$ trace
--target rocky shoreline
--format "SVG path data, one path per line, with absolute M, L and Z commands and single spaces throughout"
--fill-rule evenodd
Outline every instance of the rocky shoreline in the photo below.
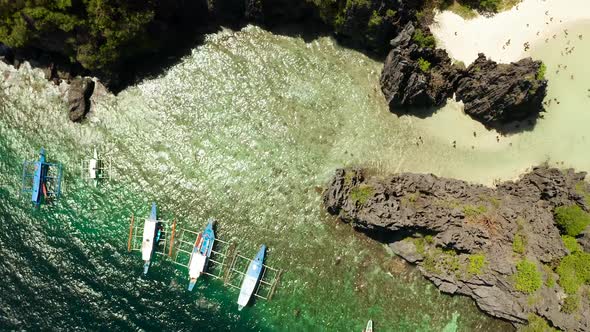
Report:
M 528 58 L 509 64 L 499 64 L 487 59 L 483 53 L 467 68 L 457 64 L 453 64 L 446 51 L 434 48 L 434 40 L 429 31 L 415 28 L 413 23 L 409 22 L 397 37 L 391 43 L 393 47 L 385 61 L 380 80 L 382 90 L 392 112 L 402 114 L 409 108 L 432 108 L 441 106 L 454 95 L 456 99 L 463 102 L 465 113 L 486 126 L 495 128 L 501 131 L 506 124 L 531 118 L 536 119 L 543 110 L 543 99 L 546 94 L 547 81 L 544 77 L 542 63 Z
M 352 223 L 356 229 L 381 242 L 388 244 L 394 252 L 409 262 L 417 265 L 420 272 L 443 292 L 468 296 L 475 300 L 481 311 L 516 324 L 543 324 L 570 331 L 588 331 L 590 327 L 590 307 L 587 280 L 574 288 L 573 283 L 590 265 L 586 264 L 590 233 L 571 234 L 568 227 L 560 222 L 562 209 L 589 219 L 590 187 L 584 180 L 586 173 L 541 166 L 535 168 L 516 181 L 503 182 L 492 188 L 468 183 L 464 181 L 437 177 L 431 174 L 402 173 L 387 177 L 371 176 L 366 169 L 338 169 L 324 194 L 325 208 L 344 222 Z M 568 265 L 575 260 L 574 268 Z
M 436 1 L 412 1 L 384 2 L 380 0 L 354 1 L 272 0 L 235 2 L 231 0 L 168 4 L 156 2 L 142 7 L 121 9 L 153 18 L 139 25 L 127 42 L 116 40 L 120 47 L 112 47 L 108 59 L 96 58 L 108 44 L 108 35 L 100 36 L 101 30 L 88 34 L 94 27 L 85 21 L 75 22 L 81 15 L 95 21 L 90 6 L 85 13 L 79 8 L 53 8 L 58 16 L 67 14 L 67 20 L 73 20 L 74 29 L 55 27 L 47 22 L 51 16 L 36 18 L 28 14 L 27 8 L 10 7 L 22 16 L 23 31 L 11 27 L 6 38 L 26 44 L 12 49 L 0 42 L 0 60 L 18 68 L 23 61 L 29 61 L 33 67 L 41 68 L 47 78 L 57 84 L 64 80 L 69 83 L 76 76 L 95 76 L 114 93 L 145 76 L 152 75 L 181 57 L 183 49 L 189 49 L 202 42 L 202 37 L 226 25 L 238 28 L 250 22 L 271 29 L 287 24 L 303 24 L 317 27 L 318 32 L 331 31 L 339 42 L 348 47 L 360 49 L 379 57 L 388 53 L 381 76 L 382 91 L 393 113 L 401 110 L 439 107 L 454 95 L 465 103 L 465 112 L 488 127 L 501 129 L 505 124 L 526 119 L 536 119 L 543 110 L 542 100 L 545 95 L 547 83 L 543 76 L 540 62 L 526 59 L 510 64 L 497 64 L 481 55 L 473 64 L 466 68 L 454 64 L 445 51 L 435 48 L 435 42 L 429 31 L 427 20 L 419 19 L 429 15 Z M 77 110 L 72 118 L 79 122 L 86 112 Z M 108 24 L 120 24 L 114 20 Z

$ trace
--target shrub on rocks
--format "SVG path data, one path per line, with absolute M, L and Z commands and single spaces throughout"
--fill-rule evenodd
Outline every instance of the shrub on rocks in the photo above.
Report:
M 590 215 L 584 211 L 577 205 L 573 204 L 575 205 L 563 206 L 555 208 L 554 212 L 555 220 L 557 224 L 562 230 L 566 234 L 570 236 L 574 237 L 580 234 L 590 223 Z
M 563 258 L 556 270 L 559 276 L 559 284 L 567 294 L 575 294 L 582 285 L 590 283 L 590 254 L 580 251 L 578 251 Z
M 519 291 L 530 294 L 536 291 L 541 287 L 542 283 L 541 275 L 535 263 L 524 259 L 518 263 L 516 267 L 518 272 L 515 275 L 515 282 L 516 280 L 515 288 Z

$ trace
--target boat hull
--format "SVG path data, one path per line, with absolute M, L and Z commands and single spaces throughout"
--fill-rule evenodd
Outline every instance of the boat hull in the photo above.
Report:
M 215 236 L 213 228 L 214 220 L 210 219 L 204 231 L 197 238 L 188 264 L 190 282 L 188 288 L 190 292 L 193 288 L 198 278 L 204 273 L 207 268 L 208 261 L 213 249 L 213 247 L 215 240 Z
M 240 292 L 238 300 L 238 310 L 242 310 L 249 302 L 256 289 L 256 285 L 257 285 L 261 277 L 265 255 L 266 250 L 266 246 L 262 245 L 259 251 L 254 259 L 250 263 L 242 284 L 240 288 Z
M 157 234 L 158 226 L 156 211 L 156 206 L 153 202 L 150 218 L 145 220 L 144 225 L 142 239 L 142 245 L 141 249 L 142 255 L 142 259 L 144 262 L 144 274 L 147 274 L 154 249 L 155 244 L 159 239 L 156 238 Z
M 193 279 L 191 279 L 188 286 L 188 291 L 192 291 L 196 283 L 197 279 L 195 278 Z

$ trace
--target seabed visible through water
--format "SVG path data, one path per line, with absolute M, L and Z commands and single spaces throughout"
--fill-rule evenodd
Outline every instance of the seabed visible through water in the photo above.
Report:
M 549 98 L 559 97 L 562 103 L 551 107 L 533 131 L 500 138 L 460 112 L 460 106 L 452 102 L 429 118 L 397 117 L 388 111 L 377 83 L 382 65 L 357 52 L 341 48 L 332 39 L 323 37 L 309 43 L 297 38 L 277 36 L 251 25 L 238 32 L 224 31 L 214 35 L 164 75 L 102 99 L 86 125 L 70 124 L 58 88 L 45 81 L 39 72 L 23 69 L 17 72 L 0 63 L 5 80 L 0 83 L 0 274 L 4 282 L 0 284 L 0 322 L 9 328 L 100 329 L 218 329 L 238 331 L 360 331 L 370 317 L 378 331 L 495 331 L 510 328 L 509 324 L 486 317 L 468 298 L 443 295 L 412 268 L 391 254 L 384 247 L 327 216 L 322 207 L 321 192 L 337 167 L 368 165 L 383 173 L 402 171 L 427 172 L 489 184 L 496 179 L 512 179 L 531 166 L 546 161 L 590 171 L 590 162 L 584 130 L 590 98 L 581 92 L 590 87 L 588 67 L 580 65 L 590 54 L 588 43 L 576 45 L 577 51 L 566 59 L 554 57 L 552 47 L 561 47 L 561 39 L 550 45 L 535 45 L 533 55 L 548 62 Z M 150 202 L 157 201 L 163 218 L 177 218 L 183 227 L 202 228 L 208 216 L 218 219 L 218 236 L 228 240 L 240 238 L 242 248 L 252 248 L 251 256 L 262 241 L 269 246 L 267 263 L 286 271 L 273 301 L 260 301 L 238 313 L 237 294 L 216 281 L 200 280 L 193 294 L 186 292 L 186 272 L 159 258 L 154 262 L 147 277 L 143 277 L 140 256 L 126 253 L 129 215 L 148 216 Z M 44 145 L 51 159 L 65 164 L 66 192 L 54 205 L 34 211 L 27 200 L 18 196 L 22 160 Z M 108 148 L 114 157 L 115 180 L 95 189 L 78 178 L 78 164 L 96 144 Z M 554 74 L 554 66 L 565 61 L 576 69 L 576 80 Z M 590 26 L 583 24 L 578 28 L 588 31 Z

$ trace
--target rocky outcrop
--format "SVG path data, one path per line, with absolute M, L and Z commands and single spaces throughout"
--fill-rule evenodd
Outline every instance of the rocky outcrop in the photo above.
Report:
M 391 41 L 393 47 L 385 61 L 380 80 L 382 90 L 392 112 L 397 113 L 406 112 L 408 107 L 419 108 L 439 107 L 455 93 L 457 100 L 463 101 L 465 113 L 487 126 L 502 130 L 507 123 L 536 117 L 543 109 L 542 101 L 546 93 L 547 81 L 542 77 L 541 62 L 527 58 L 511 64 L 499 64 L 487 59 L 481 53 L 477 60 L 466 69 L 453 65 L 447 53 L 443 50 L 433 48 L 433 45 L 424 45 L 424 38 L 430 35 L 429 31 L 420 31 L 420 38 L 416 38 L 413 23 L 410 22 L 396 38 Z
M 590 229 L 588 229 L 583 232 L 582 233 L 578 239 L 578 242 L 582 247 L 584 251 L 590 252 Z
M 516 181 L 504 182 L 493 188 L 452 179 L 440 178 L 430 174 L 405 173 L 383 178 L 366 176 L 362 169 L 337 170 L 324 195 L 324 203 L 328 211 L 373 238 L 389 244 L 393 251 L 408 261 L 417 264 L 420 271 L 443 292 L 468 296 L 474 299 L 480 308 L 491 315 L 519 324 L 526 323 L 531 312 L 548 320 L 552 325 L 565 330 L 586 331 L 590 329 L 590 307 L 587 299 L 583 300 L 577 315 L 561 312 L 565 295 L 560 286 L 551 284 L 548 279 L 557 280 L 558 276 L 552 269 L 555 263 L 568 254 L 553 219 L 553 209 L 558 206 L 573 204 L 584 206 L 584 200 L 576 189 L 585 177 L 585 173 L 578 173 L 571 170 L 563 171 L 546 167 L 537 167 Z M 525 258 L 535 264 L 544 281 L 540 289 L 531 294 L 516 290 L 515 282 L 516 265 Z M 523 249 L 515 251 L 514 243 L 522 239 Z
M 444 50 L 420 46 L 412 40 L 415 30 L 413 23 L 408 23 L 402 31 L 391 43 L 393 48 L 386 58 L 380 79 L 381 87 L 391 110 L 395 112 L 408 107 L 429 107 L 442 105 L 453 93 L 453 79 L 457 74 L 458 70 L 452 66 L 450 58 Z
M 542 101 L 546 94 L 547 81 L 538 76 L 542 63 L 528 58 L 509 64 L 498 64 L 493 61 L 486 59 L 485 55 L 480 53 L 478 57 L 467 69 L 457 83 L 456 94 L 457 99 L 463 101 L 465 113 L 488 126 L 492 126 L 525 119 L 539 114 L 543 109 Z
M 12 50 L 12 49 L 0 42 L 0 61 L 2 61 L 8 64 L 12 64 L 14 60 L 14 54 Z
M 26 61 L 33 67 L 41 69 L 43 71 L 45 78 L 59 85 L 63 81 L 69 82 L 73 77 L 85 71 L 79 65 L 73 64 L 59 55 L 50 53 L 37 49 L 13 49 L 0 42 L 0 61 L 13 66 L 17 69 Z
M 84 78 L 76 77 L 70 84 L 67 94 L 67 101 L 69 109 L 69 119 L 74 122 L 81 122 L 90 110 L 91 102 L 91 98 L 94 90 L 95 82 L 89 78 Z

